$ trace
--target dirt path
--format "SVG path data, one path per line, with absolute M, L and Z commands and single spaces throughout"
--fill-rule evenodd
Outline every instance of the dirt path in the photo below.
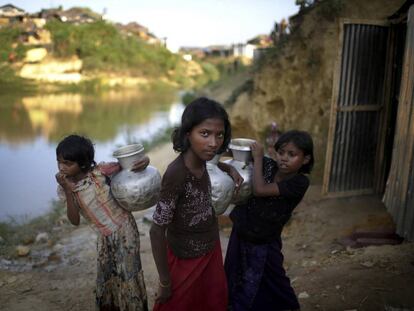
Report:
M 414 310 L 414 243 L 404 243 L 399 245 L 371 246 L 355 249 L 344 247 L 339 241 L 356 229 L 369 230 L 392 226 L 391 220 L 379 198 L 370 196 L 347 199 L 321 199 L 319 186 L 312 186 L 283 233 L 285 261 L 286 268 L 304 310 Z M 60 238 L 52 243 L 39 243 L 34 246 L 31 256 L 14 260 L 0 259 L 0 302 L 1 310 L 13 311 L 76 310 L 94 310 L 95 262 L 96 258 L 95 245 L 96 235 L 88 226 L 82 225 L 76 228 L 65 223 L 56 229 Z M 157 275 L 151 252 L 148 231 L 150 224 L 144 218 L 152 213 L 148 210 L 134 213 L 141 235 L 141 255 L 150 306 L 152 307 L 157 281 Z M 163 170 L 174 155 L 168 144 L 154 150 L 150 154 L 152 164 Z M 229 222 L 226 217 L 220 217 L 222 227 L 221 234 L 223 254 L 226 248 L 230 231 Z

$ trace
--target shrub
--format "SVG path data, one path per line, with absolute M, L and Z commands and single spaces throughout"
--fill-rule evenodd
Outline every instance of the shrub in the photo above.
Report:
M 126 71 L 132 74 L 138 74 L 148 76 L 154 76 L 167 75 L 168 71 L 174 69 L 179 58 L 162 46 L 148 44 L 137 37 L 123 36 L 114 25 L 102 21 L 86 24 L 76 25 L 55 21 L 47 22 L 46 28 L 51 32 L 54 44 L 53 50 L 53 54 L 58 57 L 68 57 L 73 55 L 77 55 L 84 61 L 84 69 L 88 71 L 100 70 L 109 71 Z
M 18 42 L 19 37 L 21 33 L 21 29 L 17 27 L 13 26 L 7 26 L 0 29 L 0 62 L 7 62 L 11 53 L 15 53 L 15 59 L 20 60 L 24 58 L 27 48 L 22 45 L 23 44 L 18 43 L 16 47 L 17 48 L 13 48 L 13 43 Z

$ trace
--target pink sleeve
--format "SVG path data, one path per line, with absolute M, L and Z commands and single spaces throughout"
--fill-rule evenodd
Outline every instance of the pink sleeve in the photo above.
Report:
M 121 168 L 118 162 L 100 162 L 97 167 L 100 172 L 104 175 L 106 176 L 110 176 L 120 171 L 121 169 Z

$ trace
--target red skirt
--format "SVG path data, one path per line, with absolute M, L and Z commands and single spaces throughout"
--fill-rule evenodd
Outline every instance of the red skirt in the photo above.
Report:
M 176 257 L 172 252 L 170 248 L 167 248 L 168 262 L 172 285 L 172 297 L 164 304 L 155 304 L 153 311 L 175 311 L 198 310 L 202 311 L 206 310 L 223 311 L 227 310 L 228 297 L 227 292 L 227 283 L 223 265 L 220 241 L 218 240 L 214 249 L 209 253 L 201 257 L 188 259 L 181 259 Z

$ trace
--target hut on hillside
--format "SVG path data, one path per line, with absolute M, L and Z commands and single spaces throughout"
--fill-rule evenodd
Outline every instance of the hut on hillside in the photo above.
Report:
M 339 49 L 334 79 L 330 122 L 323 190 L 327 196 L 341 196 L 374 193 L 382 195 L 385 206 L 394 219 L 397 233 L 408 240 L 414 240 L 414 101 L 413 97 L 414 87 L 414 0 L 409 0 L 394 14 L 387 19 L 378 21 L 345 19 L 340 20 Z
M 11 4 L 5 4 L 7 5 L 0 6 L 0 26 L 9 24 L 14 23 L 22 22 L 27 14 L 24 10 L 15 6 Z

